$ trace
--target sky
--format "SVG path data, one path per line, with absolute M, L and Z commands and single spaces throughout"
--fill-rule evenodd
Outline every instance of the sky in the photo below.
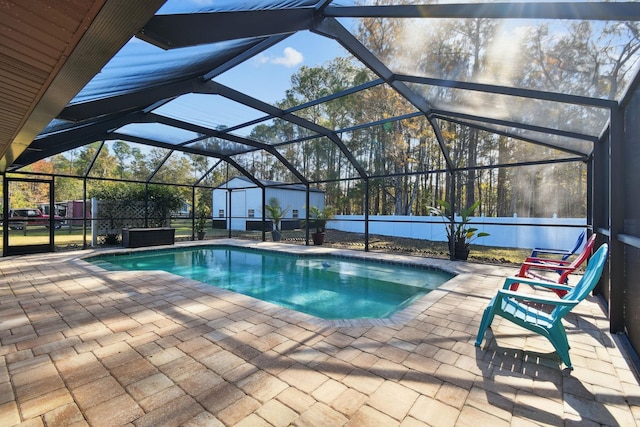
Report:
M 214 80 L 220 83 L 245 92 L 257 98 L 270 103 L 284 99 L 286 89 L 291 88 L 291 77 L 303 66 L 313 67 L 322 65 L 339 56 L 347 56 L 348 52 L 333 40 L 312 33 L 307 30 L 293 35 L 276 45 L 217 77 Z
M 312 33 L 308 31 L 303 31 L 289 37 L 282 42 L 218 77 L 213 80 L 239 90 L 245 91 L 257 98 L 270 103 L 283 99 L 286 91 L 290 86 L 290 77 L 299 70 L 302 65 L 311 67 L 323 64 L 338 56 L 346 56 L 347 52 L 335 41 Z M 159 14 L 164 14 L 194 11 L 245 10 L 268 8 L 270 4 L 304 3 L 304 0 L 170 0 L 160 9 Z

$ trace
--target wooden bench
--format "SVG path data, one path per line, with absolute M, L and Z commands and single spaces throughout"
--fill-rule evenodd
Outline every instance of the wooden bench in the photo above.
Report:
M 175 228 L 131 228 L 122 230 L 122 243 L 124 248 L 132 248 L 148 246 L 165 245 L 173 245 L 175 242 Z

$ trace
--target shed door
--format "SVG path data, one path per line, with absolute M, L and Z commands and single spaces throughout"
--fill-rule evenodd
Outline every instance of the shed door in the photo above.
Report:
M 236 190 L 231 192 L 231 207 L 230 211 L 231 215 L 231 230 L 246 230 L 246 190 Z

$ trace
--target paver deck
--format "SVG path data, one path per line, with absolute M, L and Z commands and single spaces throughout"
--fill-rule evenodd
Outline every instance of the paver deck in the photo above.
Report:
M 473 345 L 482 311 L 506 275 L 517 272 L 511 267 L 358 252 L 358 256 L 395 259 L 434 265 L 460 273 L 454 279 L 391 319 L 371 321 L 325 321 L 163 272 L 107 272 L 81 259 L 100 250 L 0 258 L 0 425 L 183 426 L 343 426 L 532 426 L 536 425 L 633 426 L 640 423 L 640 387 L 618 338 L 609 334 L 607 316 L 595 297 L 584 301 L 566 318 L 574 370 L 565 370 L 548 342 L 510 323 L 496 319 L 481 349 Z M 346 252 L 322 247 L 293 247 L 279 244 L 224 240 L 217 243 L 301 251 Z

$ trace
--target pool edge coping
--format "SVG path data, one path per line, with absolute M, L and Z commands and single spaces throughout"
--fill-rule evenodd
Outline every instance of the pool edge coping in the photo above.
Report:
M 100 248 L 90 249 L 91 253 L 85 253 L 72 258 L 102 272 L 109 271 L 89 262 L 87 258 L 108 254 L 133 253 L 152 250 L 185 248 L 203 246 L 230 246 L 240 248 L 262 250 L 284 253 L 292 255 L 327 255 L 377 262 L 382 258 L 385 262 L 421 268 L 439 269 L 454 275 L 451 279 L 434 289 L 388 318 L 372 319 L 324 319 L 281 306 L 246 295 L 216 287 L 193 279 L 184 278 L 162 270 L 152 270 L 157 274 L 165 274 L 181 278 L 200 290 L 221 297 L 228 293 L 238 297 L 246 298 L 249 306 L 262 312 L 268 311 L 270 316 L 288 321 L 309 323 L 317 326 L 334 328 L 349 327 L 363 327 L 404 325 L 413 320 L 463 283 L 471 279 L 475 274 L 498 275 L 490 272 L 500 266 L 490 265 L 487 269 L 481 268 L 484 264 L 470 263 L 466 261 L 452 261 L 443 259 L 394 254 L 379 252 L 363 252 L 354 250 L 317 246 L 296 245 L 274 242 L 259 242 L 239 239 L 228 238 L 212 240 L 177 242 L 173 245 L 166 245 L 135 248 Z M 127 272 L 139 273 L 128 270 Z

